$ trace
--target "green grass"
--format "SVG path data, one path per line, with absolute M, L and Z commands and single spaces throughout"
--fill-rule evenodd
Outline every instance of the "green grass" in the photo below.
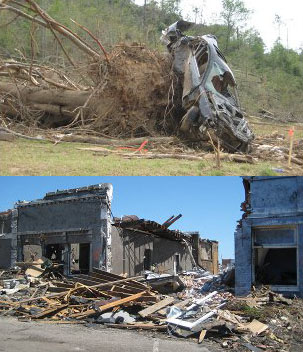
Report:
M 264 318 L 264 311 L 261 309 L 250 307 L 246 305 L 244 305 L 242 309 L 242 310 L 245 314 L 248 317 L 252 320 L 255 319 L 259 320 L 263 318 Z
M 223 162 L 220 170 L 216 169 L 215 161 L 192 161 L 168 159 L 162 160 L 155 159 L 151 160 L 144 159 L 138 160 L 127 160 L 115 155 L 103 156 L 90 151 L 76 150 L 80 147 L 89 147 L 87 145 L 72 143 L 61 143 L 56 145 L 46 142 L 33 141 L 17 139 L 13 142 L 0 142 L 1 157 L 0 170 L 0 175 L 4 176 L 13 175 L 100 175 L 124 176 L 126 175 L 133 176 L 182 176 L 202 176 L 206 175 L 211 176 L 236 175 L 276 175 L 271 171 L 273 167 L 279 167 L 279 165 L 267 162 L 254 165 L 229 162 Z

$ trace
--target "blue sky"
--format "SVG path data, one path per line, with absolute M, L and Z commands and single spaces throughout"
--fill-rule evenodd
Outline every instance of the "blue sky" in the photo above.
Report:
M 178 229 L 182 231 L 199 231 L 202 237 L 219 241 L 220 255 L 224 258 L 234 257 L 234 232 L 237 222 L 241 218 L 240 205 L 244 198 L 244 191 L 241 177 L 117 177 L 37 177 L 0 177 L 0 212 L 12 207 L 17 200 L 31 200 L 43 197 L 46 192 L 84 186 L 101 183 L 112 183 L 114 188 L 114 197 L 112 205 L 113 216 L 132 215 L 162 223 L 168 218 L 173 215 L 183 214 L 183 217 L 174 224 L 170 229 Z

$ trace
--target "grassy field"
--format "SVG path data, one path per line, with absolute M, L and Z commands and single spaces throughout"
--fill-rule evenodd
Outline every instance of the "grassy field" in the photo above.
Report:
M 303 174 L 302 168 L 296 167 L 292 170 L 287 170 L 284 165 L 277 161 L 267 162 L 260 162 L 256 164 L 242 164 L 231 162 L 223 162 L 220 170 L 216 169 L 215 161 L 192 161 L 168 159 L 162 160 L 152 159 L 154 160 L 128 160 L 116 155 L 103 156 L 90 151 L 78 150 L 78 148 L 90 146 L 88 144 L 68 143 L 53 144 L 49 142 L 31 141 L 23 139 L 17 139 L 12 142 L 0 142 L 0 175 L 109 175 L 118 176 L 126 175 L 133 176 L 137 175 L 148 176 L 164 175 L 171 176 L 191 175 L 196 176 L 247 175 L 257 175 L 264 176 L 277 175 L 273 170 L 283 168 L 286 174 L 293 175 Z M 258 136 L 268 135 L 274 131 L 287 135 L 288 126 L 260 124 L 252 124 L 255 134 Z M 303 139 L 303 126 L 296 131 L 296 139 Z
M 186 161 L 169 159 L 165 160 L 126 160 L 121 157 L 113 155 L 107 156 L 103 156 L 97 155 L 89 151 L 80 151 L 76 149 L 84 146 L 83 144 L 69 143 L 63 143 L 55 145 L 50 143 L 31 141 L 18 139 L 14 142 L 0 142 L 1 156 L 0 172 L 1 176 L 10 175 L 111 175 L 115 176 L 124 175 L 165 175 L 169 176 L 188 175 L 195 175 L 199 176 L 206 175 L 216 176 L 225 175 L 270 175 L 274 174 L 271 170 L 272 167 L 276 167 L 279 165 L 267 163 L 256 165 L 232 163 L 223 163 L 220 170 L 216 169 L 214 161 Z

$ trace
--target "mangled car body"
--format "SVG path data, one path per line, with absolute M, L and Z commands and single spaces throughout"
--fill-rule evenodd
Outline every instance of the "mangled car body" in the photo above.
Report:
M 162 41 L 166 44 L 173 59 L 173 67 L 178 81 L 174 99 L 175 105 L 180 107 L 185 113 L 181 121 L 180 130 L 187 138 L 195 141 L 208 140 L 208 131 L 214 140 L 220 139 L 221 145 L 227 150 L 233 152 L 238 151 L 247 152 L 254 137 L 240 108 L 235 78 L 218 46 L 216 38 L 212 35 L 196 36 L 198 37 L 185 36 L 182 32 L 187 30 L 194 24 L 186 21 L 178 21 L 163 32 Z

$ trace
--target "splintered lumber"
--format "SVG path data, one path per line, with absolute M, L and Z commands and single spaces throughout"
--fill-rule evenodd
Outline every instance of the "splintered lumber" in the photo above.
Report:
M 16 306 L 31 302 L 32 302 L 43 299 L 54 298 L 59 298 L 65 296 L 68 292 L 69 291 L 64 291 L 66 292 L 54 293 L 49 295 L 36 297 L 31 298 L 20 301 L 7 301 L 8 304 Z
M 82 319 L 82 318 L 97 314 L 112 308 L 118 307 L 119 306 L 130 302 L 135 301 L 146 293 L 146 291 L 142 291 L 142 292 L 122 299 L 113 301 L 102 306 L 99 306 L 97 312 L 95 309 L 91 309 L 81 313 L 74 314 L 70 316 L 71 318 Z
M 198 343 L 199 344 L 201 344 L 203 341 L 206 335 L 207 331 L 208 330 L 202 330 L 199 336 Z
M 87 324 L 87 322 L 86 321 L 82 321 L 76 320 L 78 321 L 69 320 L 71 321 L 65 320 L 47 320 L 43 319 L 45 320 L 41 320 L 41 322 L 52 324 Z
M 161 301 L 156 303 L 153 305 L 146 308 L 139 312 L 139 315 L 142 317 L 146 317 L 152 314 L 169 305 L 173 303 L 174 302 L 174 298 L 172 297 L 167 297 Z
M 151 330 L 155 330 L 165 332 L 167 331 L 167 326 L 165 325 L 157 325 L 150 323 L 145 324 L 143 323 L 136 323 L 132 324 L 105 324 L 106 326 L 111 328 L 126 329 L 134 329 Z
M 32 319 L 42 319 L 49 316 L 52 316 L 64 309 L 68 307 L 68 304 L 64 304 L 66 305 L 56 306 L 42 311 L 42 312 L 32 316 Z

